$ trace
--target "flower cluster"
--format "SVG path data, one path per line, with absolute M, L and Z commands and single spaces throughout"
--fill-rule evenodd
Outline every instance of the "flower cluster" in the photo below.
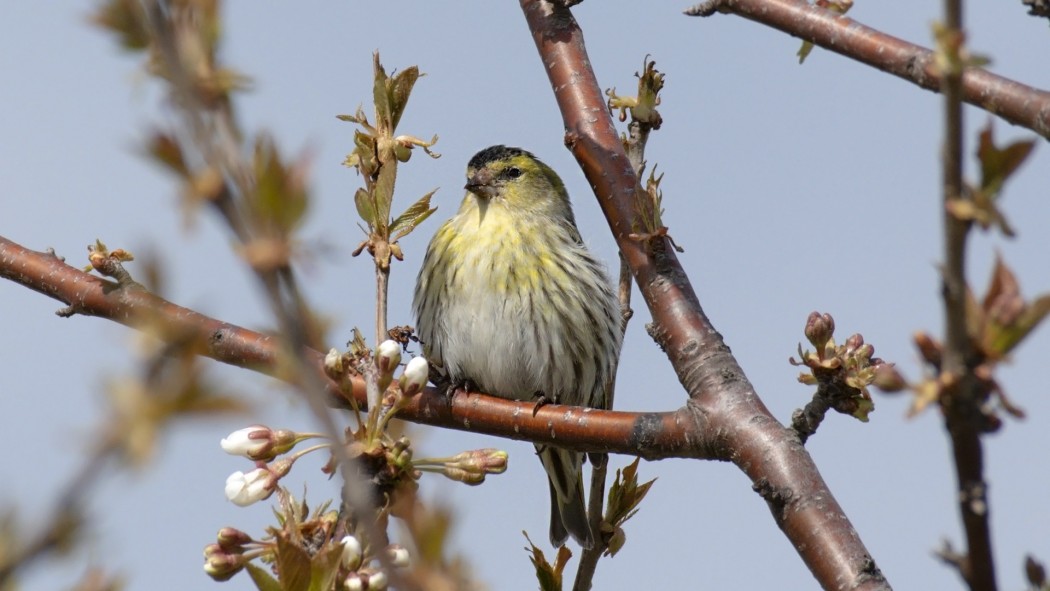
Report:
M 261 425 L 255 425 L 235 431 L 222 440 L 220 445 L 228 454 L 241 456 L 256 462 L 256 467 L 248 472 L 238 471 L 231 474 L 226 480 L 225 493 L 228 500 L 240 506 L 247 506 L 270 497 L 277 488 L 279 479 L 287 475 L 297 459 L 310 452 L 331 447 L 327 443 L 314 446 L 278 460 L 274 459 L 290 451 L 301 441 L 322 436 L 318 434 L 308 433 L 301 434 L 285 429 L 274 429 Z
M 813 312 L 808 317 L 804 331 L 808 341 L 815 347 L 815 351 L 803 350 L 800 344 L 797 350 L 801 359 L 797 361 L 792 357 L 788 360 L 792 365 L 808 367 L 809 371 L 799 374 L 798 381 L 804 384 L 818 386 L 819 393 L 829 401 L 831 407 L 839 412 L 851 415 L 862 421 L 867 421 L 868 414 L 875 408 L 867 387 L 873 385 L 887 392 L 898 391 L 905 386 L 903 379 L 892 364 L 874 356 L 874 346 L 865 342 L 862 335 L 854 334 L 847 338 L 843 345 L 836 344 L 833 335 L 835 328 L 834 320 L 830 314 Z
M 253 470 L 235 472 L 226 479 L 226 498 L 241 507 L 278 495 L 278 527 L 270 527 L 264 540 L 255 540 L 234 528 L 223 528 L 216 541 L 205 548 L 205 573 L 220 582 L 247 568 L 259 588 L 284 588 L 284 577 L 308 571 L 311 577 L 323 577 L 309 588 L 381 591 L 400 577 L 396 571 L 409 565 L 408 549 L 388 542 L 385 530 L 390 516 L 411 520 L 421 518 L 415 494 L 422 472 L 435 472 L 465 484 L 479 485 L 488 474 L 500 474 L 507 468 L 507 453 L 496 449 L 473 450 L 438 459 L 414 459 L 410 440 L 404 436 L 394 438 L 387 430 L 390 419 L 427 385 L 429 365 L 424 357 L 412 358 L 395 381 L 395 373 L 401 365 L 402 345 L 389 339 L 370 351 L 357 336 L 346 354 L 334 350 L 325 357 L 325 369 L 335 380 L 352 373 L 364 376 L 369 395 L 368 416 L 355 406 L 356 427 L 347 428 L 337 441 L 327 435 L 254 425 L 234 431 L 220 441 L 223 451 L 255 462 Z M 327 450 L 332 457 L 322 470 L 333 475 L 342 461 L 347 474 L 368 486 L 374 506 L 345 506 L 341 512 L 327 510 L 327 503 L 312 513 L 279 484 L 300 457 L 318 450 Z M 321 443 L 297 451 L 298 444 L 311 439 L 323 439 Z M 251 561 L 257 558 L 273 566 L 271 574 Z M 272 580 L 273 585 L 258 585 L 262 580 Z
M 255 540 L 244 532 L 231 527 L 220 529 L 215 542 L 204 547 L 205 572 L 216 581 L 226 581 L 247 567 L 255 583 L 266 582 L 259 588 L 285 588 L 271 574 L 251 563 L 254 559 L 273 564 L 279 578 L 281 565 L 288 569 L 294 561 L 309 568 L 310 588 L 352 591 L 383 591 L 389 587 L 391 575 L 399 576 L 400 571 L 412 566 L 408 550 L 399 544 L 385 544 L 376 552 L 360 533 L 341 534 L 338 512 L 329 510 L 326 503 L 312 513 L 303 502 L 297 502 L 289 493 L 282 491 L 278 514 L 280 527 L 271 527 L 263 540 Z

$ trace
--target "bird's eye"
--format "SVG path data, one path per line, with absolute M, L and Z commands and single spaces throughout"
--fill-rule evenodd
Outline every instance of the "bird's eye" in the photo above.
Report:
M 504 173 L 506 177 L 511 178 L 519 178 L 522 174 L 522 170 L 516 167 L 512 167 L 507 169 Z

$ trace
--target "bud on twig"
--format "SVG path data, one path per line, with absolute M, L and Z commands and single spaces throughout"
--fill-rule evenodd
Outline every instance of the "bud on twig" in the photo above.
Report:
M 420 356 L 414 358 L 409 362 L 401 376 L 399 382 L 399 386 L 402 392 L 407 397 L 411 397 L 419 393 L 427 384 L 429 373 L 429 364 L 424 357 Z

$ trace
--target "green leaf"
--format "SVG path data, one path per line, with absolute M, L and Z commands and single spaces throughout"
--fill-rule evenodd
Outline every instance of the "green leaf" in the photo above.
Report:
M 626 537 L 625 532 L 622 527 L 615 527 L 612 534 L 609 538 L 607 548 L 604 554 L 608 556 L 615 556 L 623 547 L 626 541 Z
M 811 52 L 814 47 L 813 43 L 809 41 L 803 41 L 799 49 L 796 54 L 799 59 L 799 65 L 803 64 L 805 60 Z
M 993 323 L 989 329 L 989 346 L 992 351 L 1004 355 L 1012 350 L 1050 314 L 1050 294 L 1045 294 L 1027 306 L 1024 311 L 1013 324 L 1006 326 Z
M 140 3 L 134 0 L 108 0 L 100 5 L 91 17 L 92 22 L 98 26 L 109 30 L 116 35 L 122 47 L 127 50 L 137 51 L 146 49 L 150 44 L 151 37 L 148 26 L 145 12 Z
M 563 571 L 572 554 L 566 545 L 559 548 L 554 565 L 550 564 L 542 551 L 532 543 L 527 533 L 522 531 L 530 545 L 524 549 L 531 554 L 530 559 L 535 569 L 541 591 L 562 591 L 563 585 Z
M 376 124 L 379 129 L 384 130 L 388 133 L 392 131 L 393 127 L 392 122 L 392 113 L 390 97 L 388 90 L 388 77 L 384 69 L 379 60 L 379 54 L 377 52 L 373 54 L 374 62 L 374 75 L 373 98 L 377 121 Z
M 358 188 L 354 197 L 357 210 L 362 220 L 366 222 L 370 228 L 375 226 L 376 215 L 375 206 L 371 196 L 363 188 Z
M 281 588 L 285 591 L 309 591 L 311 582 L 311 561 L 307 551 L 289 537 L 288 532 L 284 531 L 275 536 L 276 546 L 276 561 L 280 579 Z
M 388 95 L 391 112 L 391 125 L 390 130 L 391 134 L 398 124 L 403 114 L 411 92 L 414 85 L 421 75 L 417 66 L 412 66 L 395 75 L 389 83 Z
M 863 422 L 869 422 L 869 415 L 874 409 L 874 405 L 872 400 L 861 397 L 856 397 L 857 405 L 852 414 L 853 417 Z
M 290 230 L 301 222 L 307 210 L 308 200 L 303 181 L 303 175 L 298 164 L 287 165 L 282 161 L 281 156 L 272 138 L 261 134 L 256 141 L 253 166 L 256 179 L 256 190 L 253 204 L 255 212 L 281 229 Z
M 188 177 L 190 172 L 184 160 L 181 147 L 175 138 L 171 135 L 160 131 L 155 131 L 149 140 L 146 149 L 153 159 L 182 177 Z
M 992 124 L 990 120 L 979 136 L 979 144 L 977 154 L 982 170 L 982 188 L 993 196 L 999 192 L 1005 182 L 1030 155 L 1035 145 L 1035 140 L 1017 141 L 1002 149 L 998 148 L 994 143 Z
M 615 526 L 622 525 L 636 513 L 638 505 L 643 500 L 654 483 L 655 479 L 642 484 L 638 483 L 637 473 L 640 459 L 636 458 L 632 463 L 617 472 L 612 485 L 609 489 L 606 516 L 606 521 Z
M 379 170 L 374 191 L 374 200 L 376 212 L 375 227 L 378 233 L 384 237 L 390 237 L 387 229 L 390 222 L 390 211 L 395 187 L 397 164 L 392 158 L 390 162 L 383 162 Z
M 280 583 L 266 570 L 250 562 L 246 564 L 246 568 L 252 580 L 259 591 L 283 591 Z
M 638 484 L 638 468 L 640 459 L 636 458 L 633 462 L 621 470 L 617 470 L 614 481 L 609 490 L 606 512 L 602 527 L 607 532 L 611 530 L 608 547 L 605 554 L 609 556 L 615 555 L 623 546 L 626 540 L 626 535 L 621 526 L 637 513 L 640 502 L 644 499 L 655 480 L 649 481 L 643 484 Z
M 336 541 L 332 541 L 321 551 L 316 554 L 311 562 L 311 581 L 309 591 L 327 591 L 332 588 L 339 569 L 342 552 L 342 545 Z
M 390 230 L 392 237 L 392 241 L 396 241 L 412 232 L 416 227 L 436 211 L 436 207 L 430 207 L 430 199 L 436 193 L 437 188 L 425 195 L 407 209 L 391 223 Z

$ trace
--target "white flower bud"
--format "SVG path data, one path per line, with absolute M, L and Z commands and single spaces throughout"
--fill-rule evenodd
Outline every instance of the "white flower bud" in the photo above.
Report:
M 363 549 L 361 544 L 356 537 L 347 535 L 341 540 L 342 548 L 342 555 L 341 560 L 343 565 L 350 570 L 355 570 L 360 566 L 363 555 Z
M 391 565 L 398 568 L 404 568 L 410 566 L 410 558 L 408 550 L 399 544 L 392 544 L 385 548 Z
M 324 367 L 328 373 L 337 375 L 342 373 L 343 369 L 343 361 L 342 354 L 337 349 L 333 348 L 325 355 L 324 362 Z
M 383 571 L 376 571 L 368 574 L 368 591 L 385 591 L 388 586 L 388 579 L 386 573 Z
M 344 581 L 344 587 L 345 591 L 364 591 L 365 587 L 365 582 L 359 574 L 355 572 L 351 572 Z
M 275 488 L 276 480 L 266 468 L 257 468 L 247 473 L 236 471 L 226 479 L 225 492 L 227 499 L 239 506 L 247 506 L 270 497 Z
M 400 388 L 405 396 L 413 396 L 421 391 L 427 385 L 429 370 L 429 365 L 427 361 L 424 357 L 420 356 L 414 358 L 409 362 L 400 378 L 399 383 Z
M 220 441 L 221 448 L 228 454 L 241 456 L 250 459 L 256 459 L 270 444 L 270 437 L 271 431 L 267 426 L 255 425 L 250 427 L 240 429 L 231 433 Z
M 396 342 L 392 340 L 385 340 L 376 349 L 375 353 L 376 365 L 382 375 L 392 375 L 395 369 L 401 361 L 401 346 Z

